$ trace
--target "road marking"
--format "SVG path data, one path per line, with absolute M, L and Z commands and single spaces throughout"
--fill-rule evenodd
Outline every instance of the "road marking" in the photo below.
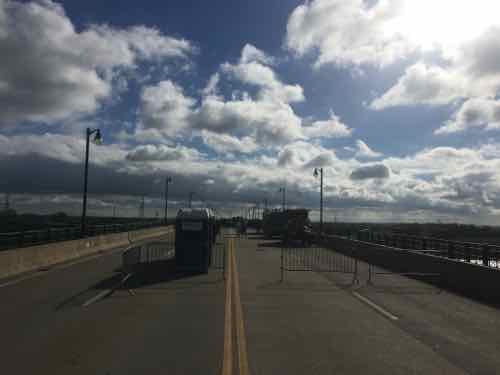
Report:
M 233 363 L 232 355 L 233 357 L 232 340 L 232 262 L 230 261 L 228 265 L 225 295 L 225 304 L 224 327 L 224 337 L 223 360 L 223 364 L 222 375 L 232 375 Z M 227 256 L 231 258 L 232 250 L 232 241 L 229 241 L 228 252 Z
M 234 239 L 232 240 L 233 246 L 233 252 L 232 250 L 231 255 L 233 266 L 234 280 L 235 314 L 237 337 L 238 348 L 239 370 L 240 375 L 249 375 L 249 370 L 248 359 L 245 330 L 244 323 L 242 307 L 241 302 L 239 284 L 239 278 L 235 255 L 234 248 Z
M 131 277 L 132 277 L 132 273 L 128 273 L 121 279 L 119 283 L 111 289 L 106 289 L 99 293 L 95 296 L 86 301 L 82 306 L 83 307 L 87 307 L 92 304 L 111 295 L 112 294 Z M 134 293 L 130 290 L 128 290 L 130 294 L 134 295 Z
M 107 289 L 105 290 L 104 290 L 99 293 L 85 302 L 82 306 L 83 307 L 87 307 L 96 302 L 104 298 L 113 293 L 113 289 Z
M 374 302 L 355 291 L 351 292 L 355 297 L 369 306 L 387 318 L 394 321 L 398 320 L 399 318 L 383 308 Z

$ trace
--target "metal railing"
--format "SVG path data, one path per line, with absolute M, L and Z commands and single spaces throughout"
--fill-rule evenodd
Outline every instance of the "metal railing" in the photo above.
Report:
M 83 237 L 81 233 L 80 226 L 69 226 L 67 227 L 61 227 L 49 228 L 41 230 L 34 230 L 14 232 L 4 233 L 0 233 L 0 251 L 10 249 L 39 245 L 55 242 L 73 240 L 78 239 Z M 87 225 L 85 237 L 90 237 L 100 235 L 123 232 L 148 228 L 164 225 L 161 221 L 148 221 L 127 223 L 115 224 L 105 224 Z
M 358 239 L 367 242 L 371 242 L 397 248 L 410 250 L 422 253 L 434 255 L 469 263 L 481 265 L 494 268 L 500 268 L 500 246 L 482 243 L 461 242 L 429 237 L 407 235 L 396 233 L 378 232 L 360 231 L 358 234 Z

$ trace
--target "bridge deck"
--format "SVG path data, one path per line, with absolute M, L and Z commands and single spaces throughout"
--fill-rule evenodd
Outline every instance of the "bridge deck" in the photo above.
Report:
M 360 263 L 360 285 L 351 285 L 351 275 L 309 272 L 286 272 L 284 281 L 280 281 L 280 250 L 268 241 L 251 236 L 247 239 L 229 239 L 228 281 L 224 282 L 220 270 L 212 270 L 206 275 L 174 275 L 173 264 L 165 263 L 166 273 L 133 276 L 124 283 L 124 287 L 110 294 L 119 283 L 120 256 L 117 252 L 63 267 L 58 267 L 19 282 L 0 286 L 0 318 L 2 369 L 3 373 L 70 374 L 199 374 L 244 373 L 259 374 L 357 374 L 361 373 L 382 374 L 423 373 L 427 374 L 496 373 L 500 365 L 500 310 L 437 289 L 427 284 L 396 275 L 378 275 L 371 286 L 367 284 L 367 265 Z

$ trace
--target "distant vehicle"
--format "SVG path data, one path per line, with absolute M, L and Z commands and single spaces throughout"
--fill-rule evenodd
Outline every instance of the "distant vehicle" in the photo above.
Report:
M 274 210 L 265 212 L 263 218 L 263 230 L 265 238 L 272 238 L 278 236 L 285 242 L 296 241 L 300 241 L 304 243 L 312 241 L 313 236 L 308 215 L 309 211 L 305 209 L 289 209 L 287 210 Z
M 175 229 L 176 233 L 175 240 L 175 260 L 177 269 L 186 270 L 196 270 L 207 273 L 211 262 L 212 249 L 215 242 L 219 226 L 212 210 L 206 209 L 184 209 L 179 211 L 177 215 Z

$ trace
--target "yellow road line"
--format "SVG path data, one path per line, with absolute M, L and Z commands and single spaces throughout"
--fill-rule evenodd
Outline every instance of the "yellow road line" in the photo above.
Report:
M 232 344 L 232 279 L 232 263 L 231 260 L 228 264 L 226 285 L 225 296 L 225 308 L 224 331 L 223 365 L 222 371 L 222 375 L 231 375 L 232 373 L 233 362 L 232 357 L 233 353 Z M 230 260 L 232 252 L 232 241 L 228 241 L 228 253 L 227 255 Z
M 237 338 L 238 348 L 239 370 L 240 375 L 249 375 L 249 371 L 247 350 L 245 330 L 244 323 L 243 314 L 240 295 L 239 282 L 239 277 L 237 268 L 235 255 L 234 248 L 234 239 L 233 242 L 233 250 L 231 253 L 231 257 L 233 266 L 232 268 L 234 275 L 234 295 L 236 327 Z

